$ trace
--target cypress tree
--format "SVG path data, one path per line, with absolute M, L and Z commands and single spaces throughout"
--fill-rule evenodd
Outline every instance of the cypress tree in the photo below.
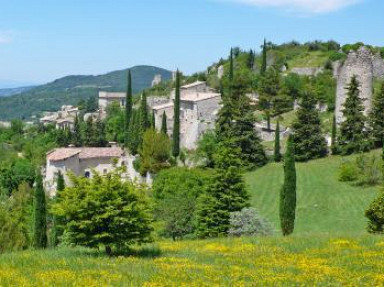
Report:
M 128 145 L 129 135 L 129 129 L 130 123 L 132 116 L 132 84 L 131 71 L 129 70 L 128 69 L 127 86 L 125 109 L 125 121 L 124 126 L 125 140 L 125 144 Z
M 316 109 L 315 100 L 312 94 L 308 91 L 303 94 L 301 103 L 296 115 L 296 119 L 292 126 L 294 132 L 293 137 L 295 148 L 295 156 L 297 161 L 305 161 L 326 156 L 327 152 L 327 145 L 326 140 L 322 133 L 321 122 L 318 111 Z
M 98 119 L 96 123 L 96 141 L 95 146 L 100 147 L 105 147 L 107 144 L 105 127 L 105 123 L 99 119 Z
M 275 133 L 274 153 L 274 161 L 276 162 L 280 162 L 281 160 L 280 143 L 280 126 L 279 121 L 277 121 Z
M 148 114 L 147 97 L 145 92 L 143 90 L 142 96 L 140 108 L 140 130 L 142 134 L 149 128 L 150 128 L 150 123 Z
M 176 76 L 176 87 L 175 91 L 174 112 L 174 117 L 173 136 L 172 155 L 177 158 L 180 153 L 180 74 L 178 70 L 177 69 Z
M 340 126 L 339 146 L 340 150 L 343 155 L 351 154 L 357 152 L 363 152 L 368 151 L 371 147 L 371 142 L 368 134 L 366 128 L 366 118 L 363 113 L 365 109 L 364 108 L 362 100 L 360 97 L 359 83 L 356 77 L 357 76 L 353 76 L 349 85 L 347 89 L 348 91 L 346 100 L 344 104 L 344 108 L 342 111 L 344 119 Z
M 59 242 L 59 238 L 63 233 L 63 218 L 61 218 L 57 216 L 53 216 L 52 221 L 52 225 L 50 242 L 52 247 L 56 247 L 57 246 Z M 65 182 L 63 174 L 62 174 L 60 170 L 57 177 L 56 186 L 56 195 L 53 202 L 57 202 L 60 198 L 61 193 L 65 188 Z
M 337 142 L 337 128 L 336 117 L 337 116 L 333 115 L 332 127 L 331 138 L 331 150 L 332 154 L 336 154 L 338 153 Z
M 46 214 L 47 216 L 46 209 L 46 202 L 45 193 L 43 185 L 43 181 L 40 172 L 36 175 L 36 183 L 34 195 L 34 229 L 33 244 L 35 248 L 39 249 L 43 249 L 47 247 L 47 229 Z
M 165 112 L 164 110 L 162 117 L 162 119 L 161 132 L 167 135 L 167 117 Z
M 83 141 L 85 146 L 90 147 L 90 146 L 94 146 L 95 140 L 95 132 L 93 120 L 92 116 L 89 116 L 87 119 L 84 134 L 84 139 Z
M 252 49 L 249 52 L 247 62 L 247 67 L 252 70 L 254 66 L 255 55 Z
M 280 196 L 280 219 L 282 232 L 284 236 L 290 235 L 294 229 L 295 218 L 296 208 L 296 179 L 295 158 L 295 154 L 293 137 L 289 135 L 286 152 L 284 158 L 284 183 L 281 189 Z
M 81 147 L 82 145 L 81 127 L 79 117 L 77 114 L 74 121 L 74 128 L 72 137 L 72 141 L 73 145 L 77 147 Z
M 156 122 L 155 115 L 154 111 L 152 111 L 151 120 L 151 128 L 155 130 L 156 128 Z
M 260 73 L 260 74 L 264 75 L 267 70 L 267 46 L 266 39 L 264 39 L 263 49 L 262 54 L 262 61 Z
M 374 95 L 372 103 L 372 110 L 370 114 L 370 125 L 372 129 L 372 133 L 375 144 L 376 147 L 380 147 L 383 145 L 384 141 L 384 83 L 383 83 L 380 90 Z

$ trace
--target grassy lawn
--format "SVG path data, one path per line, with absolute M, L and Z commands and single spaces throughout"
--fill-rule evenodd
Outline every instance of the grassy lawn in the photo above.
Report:
M 0 259 L 0 286 L 7 286 L 256 286 L 284 286 L 303 285 L 313 286 L 346 285 L 350 286 L 369 285 L 380 286 L 384 284 L 384 278 L 382 274 L 384 258 L 384 237 L 366 236 L 355 238 L 348 237 L 338 238 L 330 238 L 326 236 L 295 236 L 287 238 L 275 237 L 261 238 L 223 239 L 200 241 L 160 242 L 153 252 L 147 249 L 147 255 L 158 255 L 154 257 L 141 256 L 117 257 L 108 258 L 104 255 L 81 248 L 40 251 L 30 251 L 2 255 Z M 154 251 L 158 248 L 162 251 L 158 254 Z
M 352 186 L 350 184 L 339 182 L 337 178 L 338 174 L 338 169 L 342 159 L 341 157 L 328 157 L 328 158 L 297 164 L 297 179 L 298 195 L 297 216 L 295 233 L 300 234 L 315 234 L 324 233 L 329 235 L 350 234 L 365 234 L 366 220 L 364 213 L 365 209 L 377 194 L 378 188 L 374 187 L 365 188 Z M 246 175 L 246 180 L 252 195 L 252 200 L 253 204 L 260 212 L 263 215 L 272 222 L 278 231 L 279 225 L 279 218 L 278 214 L 279 202 L 279 193 L 283 180 L 283 169 L 282 164 L 278 164 L 272 163 L 265 167 L 256 171 Z
M 307 52 L 300 55 L 288 61 L 288 66 L 292 68 L 295 67 L 323 67 L 328 59 L 329 59 L 330 52 L 315 51 L 313 52 Z

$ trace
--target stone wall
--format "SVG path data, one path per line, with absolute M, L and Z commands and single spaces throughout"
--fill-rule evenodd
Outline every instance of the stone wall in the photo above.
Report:
M 324 69 L 321 67 L 293 67 L 291 70 L 291 72 L 299 75 L 306 76 L 315 76 L 320 73 L 323 72 Z
M 364 101 L 365 110 L 365 114 L 367 114 L 371 108 L 373 84 L 373 78 L 374 74 L 373 67 L 373 56 L 369 49 L 365 47 L 361 47 L 358 51 L 351 51 L 343 65 L 340 67 L 339 74 L 337 79 L 336 111 L 335 109 L 337 123 L 339 124 L 343 121 L 343 117 L 342 110 L 347 96 L 347 92 L 346 87 L 350 84 L 351 78 L 355 75 L 359 81 L 360 87 L 360 96 Z
M 374 77 L 382 79 L 384 78 L 384 60 L 382 59 L 380 54 L 379 53 L 375 55 L 374 54 L 373 61 L 373 69 Z

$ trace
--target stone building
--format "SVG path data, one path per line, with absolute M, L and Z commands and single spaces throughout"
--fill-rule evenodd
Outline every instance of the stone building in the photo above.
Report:
M 347 97 L 347 88 L 350 83 L 353 76 L 356 76 L 360 86 L 360 97 L 363 99 L 363 103 L 365 107 L 365 114 L 368 114 L 371 108 L 373 92 L 373 80 L 374 76 L 373 57 L 372 53 L 368 48 L 363 46 L 357 51 L 351 51 L 343 65 L 340 66 L 337 72 L 337 84 L 336 107 L 335 114 L 337 123 L 340 124 L 343 120 L 343 113 L 342 115 L 343 106 Z
M 197 142 L 203 133 L 208 130 L 214 129 L 216 117 L 220 107 L 221 99 L 221 95 L 215 92 L 204 82 L 197 81 L 197 82 L 180 87 L 180 143 L 183 148 L 190 149 L 195 149 Z M 172 135 L 174 118 L 174 102 L 175 90 L 171 94 L 171 99 L 166 102 L 152 107 L 153 113 L 154 111 L 156 128 L 160 131 L 163 115 L 165 111 L 167 118 L 168 135 Z
M 99 98 L 98 102 L 99 108 L 100 109 L 104 111 L 106 110 L 107 106 L 113 102 L 115 102 L 119 103 L 120 107 L 124 107 L 125 105 L 126 97 L 126 93 L 122 92 L 112 92 L 100 91 L 99 94 Z
M 68 174 L 70 172 L 77 176 L 83 176 L 89 178 L 93 176 L 95 171 L 96 172 L 101 175 L 111 172 L 117 167 L 125 166 L 127 170 L 123 177 L 126 179 L 137 180 L 144 183 L 146 180 L 142 178 L 138 172 L 133 168 L 133 164 L 135 157 L 126 153 L 124 150 L 118 147 L 96 148 L 80 147 L 82 148 L 60 148 L 52 150 L 47 154 L 46 163 L 44 183 L 46 190 L 51 196 L 55 195 L 56 189 L 56 184 L 58 173 L 60 172 L 64 175 L 64 179 L 67 186 L 71 184 Z
M 79 112 L 78 108 L 68 105 L 64 105 L 66 106 L 62 106 L 60 110 L 56 112 L 50 112 L 46 113 L 44 117 L 40 119 L 40 123 L 44 124 L 45 125 L 51 124 L 55 125 L 57 129 L 62 128 L 66 128 L 73 129 L 74 123 L 74 121 Z

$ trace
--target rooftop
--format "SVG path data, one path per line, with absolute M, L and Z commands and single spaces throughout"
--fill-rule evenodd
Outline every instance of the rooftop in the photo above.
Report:
M 196 102 L 210 99 L 218 97 L 220 97 L 220 94 L 218 93 L 191 93 L 182 96 L 181 101 L 183 101 Z
M 196 81 L 196 82 L 189 84 L 181 86 L 180 88 L 183 89 L 194 88 L 192 87 L 198 86 L 204 84 L 206 84 L 206 82 L 202 81 Z
M 100 93 L 99 91 L 99 98 L 104 98 L 119 99 L 124 98 L 126 97 L 126 93 L 122 92 L 105 92 L 101 91 Z
M 47 160 L 52 161 L 61 161 L 72 157 L 78 154 L 80 159 L 103 158 L 115 158 L 119 157 L 123 154 L 123 150 L 117 147 L 97 148 L 90 148 L 59 148 L 52 151 L 47 154 Z

